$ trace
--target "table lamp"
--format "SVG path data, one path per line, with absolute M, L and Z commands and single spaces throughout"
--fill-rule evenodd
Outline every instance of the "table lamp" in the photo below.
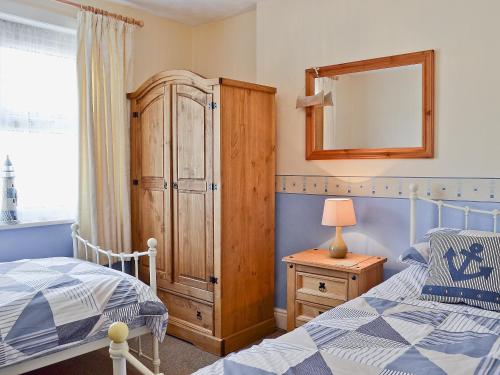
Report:
M 352 200 L 348 198 L 330 198 L 325 200 L 322 222 L 322 225 L 327 226 L 336 226 L 336 236 L 329 248 L 330 256 L 334 258 L 344 258 L 348 250 L 342 236 L 342 227 L 347 226 L 351 226 L 356 224 L 356 219 Z

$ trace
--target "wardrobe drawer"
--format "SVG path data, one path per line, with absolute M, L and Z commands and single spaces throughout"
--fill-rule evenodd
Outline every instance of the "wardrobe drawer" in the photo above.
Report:
M 326 276 L 300 272 L 296 272 L 296 299 L 333 307 L 339 305 L 347 300 L 348 281 L 345 279 Z
M 189 325 L 192 325 L 200 327 L 212 333 L 213 329 L 213 305 L 204 303 L 177 295 L 162 291 L 158 291 L 158 295 L 162 301 L 166 304 L 168 310 L 169 316 L 175 319 L 181 320 Z
M 295 309 L 296 315 L 296 327 L 300 326 L 306 323 L 315 318 L 327 310 L 331 309 L 331 307 L 300 301 L 296 301 L 296 305 Z

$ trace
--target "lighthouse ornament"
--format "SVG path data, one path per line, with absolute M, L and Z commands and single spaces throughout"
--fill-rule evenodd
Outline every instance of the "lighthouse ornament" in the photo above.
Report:
M 14 185 L 14 181 L 15 177 L 14 170 L 12 163 L 7 155 L 5 162 L 4 162 L 0 176 L 2 181 L 2 197 L 1 201 L 2 203 L 0 213 L 0 222 L 2 222 L 10 224 L 14 224 L 18 222 L 17 209 L 17 191 Z

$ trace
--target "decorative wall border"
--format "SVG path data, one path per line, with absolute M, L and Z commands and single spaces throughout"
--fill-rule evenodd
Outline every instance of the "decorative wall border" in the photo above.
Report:
M 419 195 L 434 199 L 465 201 L 500 202 L 500 178 L 451 178 L 429 177 L 383 177 L 323 176 L 296 175 L 276 175 L 276 192 L 294 194 L 334 195 L 349 196 L 398 198 L 408 198 L 409 192 L 409 185 L 414 182 L 419 188 Z

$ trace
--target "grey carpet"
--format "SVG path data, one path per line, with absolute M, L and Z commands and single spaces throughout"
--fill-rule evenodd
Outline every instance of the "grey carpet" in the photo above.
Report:
M 160 346 L 161 370 L 165 375 L 184 375 L 189 374 L 216 361 L 219 357 L 203 351 L 188 343 L 170 336 L 167 336 L 165 340 Z M 27 373 L 30 375 L 68 374 L 77 375 L 112 374 L 112 362 L 109 356 L 108 349 L 105 348 L 100 350 L 74 358 L 37 370 Z M 150 354 L 150 339 L 145 338 L 143 343 L 146 353 Z M 128 366 L 128 375 L 140 375 L 136 370 Z M 266 338 L 272 338 L 280 336 L 285 331 L 277 331 Z M 149 367 L 150 363 L 146 361 L 141 361 Z M 134 346 L 134 341 L 129 345 Z

